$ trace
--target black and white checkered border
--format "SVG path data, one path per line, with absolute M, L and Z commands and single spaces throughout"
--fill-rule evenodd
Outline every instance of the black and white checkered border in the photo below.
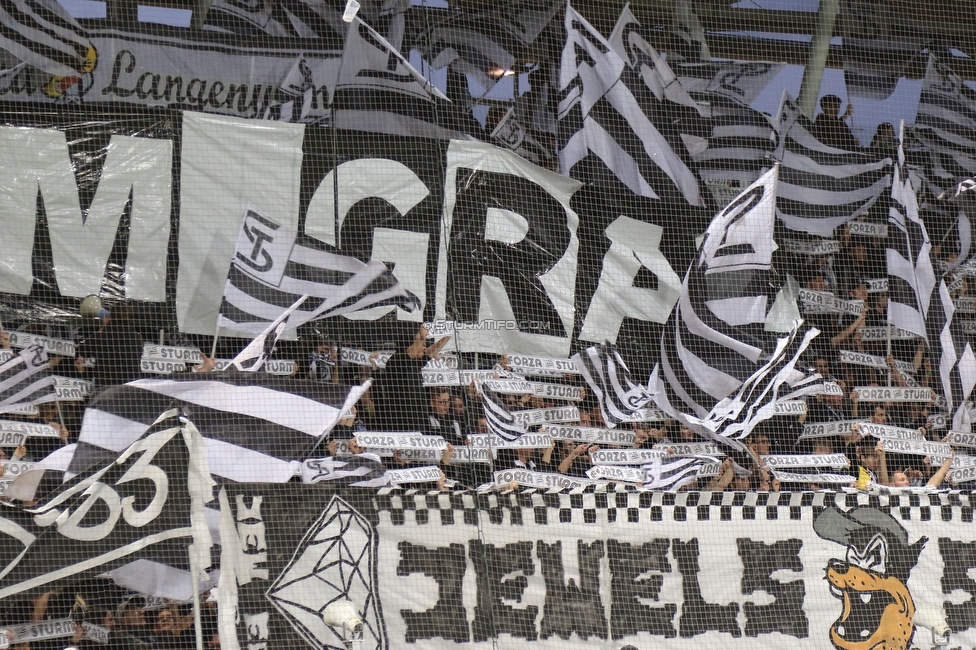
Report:
M 377 510 L 388 512 L 394 526 L 407 523 L 448 525 L 459 523 L 474 525 L 479 524 L 479 512 L 484 512 L 492 524 L 510 523 L 514 525 L 559 523 L 580 524 L 637 523 L 705 521 L 743 521 L 810 520 L 826 507 L 835 506 L 845 511 L 860 506 L 875 507 L 902 521 L 973 522 L 976 493 L 961 491 L 883 493 L 845 492 L 687 492 L 675 493 L 644 491 L 620 485 L 610 487 L 592 486 L 571 491 L 551 491 L 532 489 L 503 493 L 446 492 L 393 489 L 380 490 L 375 497 Z

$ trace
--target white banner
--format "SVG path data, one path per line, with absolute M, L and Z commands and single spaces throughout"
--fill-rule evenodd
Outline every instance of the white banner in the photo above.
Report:
M 95 387 L 94 382 L 86 380 L 53 375 L 55 389 L 58 401 L 84 401 L 91 393 Z
M 668 450 L 654 449 L 600 449 L 599 451 L 590 451 L 590 458 L 593 465 L 642 465 L 653 462 L 653 460 L 662 458 L 669 455 Z
M 875 223 L 855 220 L 848 223 L 847 226 L 850 234 L 871 237 L 875 237 L 879 238 L 886 237 L 888 231 L 887 224 L 881 223 Z
M 506 486 L 513 482 L 523 487 L 531 487 L 551 489 L 573 489 L 591 484 L 592 480 L 576 478 L 557 473 L 548 473 L 517 469 L 510 469 L 493 472 L 494 481 L 497 486 Z
M 888 425 L 884 425 L 867 422 L 862 422 L 859 426 L 859 431 L 862 436 L 870 436 L 881 439 L 918 440 L 924 440 L 924 435 L 919 430 Z
M 572 401 L 583 401 L 583 391 L 582 387 L 559 384 L 543 382 L 529 382 L 532 388 L 532 394 L 533 396 L 559 400 Z
M 480 382 L 480 385 L 501 394 L 533 394 L 534 390 L 533 384 L 529 382 L 521 380 L 503 379 L 493 379 Z
M 805 312 L 810 313 L 843 313 L 858 316 L 863 312 L 864 301 L 853 301 L 841 299 L 829 292 L 815 291 L 801 288 L 798 293 L 798 298 L 801 303 Z
M 441 477 L 441 471 L 439 467 L 435 466 L 426 466 L 404 469 L 387 470 L 387 474 L 393 483 L 398 484 L 425 482 L 437 482 Z
M 824 395 L 839 396 L 844 396 L 844 392 L 840 385 L 835 382 L 826 381 L 828 382 L 824 382 L 824 388 L 823 393 Z
M 945 436 L 944 441 L 953 446 L 961 446 L 971 448 L 976 448 L 976 433 L 963 432 L 949 430 Z
M 549 448 L 553 444 L 551 436 L 545 433 L 537 433 L 529 432 L 522 435 L 514 441 L 509 441 L 492 434 L 471 434 L 466 437 L 472 448 L 504 449 L 521 449 L 525 448 L 538 449 Z
M 857 401 L 862 402 L 913 402 L 928 403 L 932 402 L 932 392 L 930 388 L 890 387 L 860 386 L 854 389 L 857 393 Z
M 511 413 L 515 420 L 523 423 L 527 426 L 533 426 L 550 423 L 569 422 L 574 422 L 580 419 L 578 407 L 557 407 L 545 409 L 535 409 L 519 411 L 514 411 Z
M 878 278 L 876 279 L 871 279 L 865 280 L 868 293 L 880 293 L 888 290 L 888 278 Z
M 631 445 L 635 444 L 635 435 L 633 431 L 621 429 L 610 429 L 594 427 L 585 427 L 554 425 L 545 425 L 540 427 L 540 431 L 549 435 L 554 439 L 575 441 L 581 443 L 585 442 L 598 444 Z
M 971 466 L 958 469 L 950 469 L 945 478 L 953 484 L 960 484 L 973 481 L 976 481 L 976 466 Z
M 818 423 L 804 424 L 800 438 L 802 439 L 811 438 L 830 437 L 839 435 L 843 435 L 851 433 L 853 424 L 863 422 L 862 420 L 838 420 Z
M 58 438 L 60 433 L 50 425 L 33 422 L 29 422 L 12 420 L 0 420 L 0 433 L 21 433 L 27 437 L 37 437 Z
M 375 352 L 371 352 L 359 349 L 340 347 L 339 360 L 344 363 L 361 366 L 372 367 L 374 363 L 379 368 L 385 368 L 391 357 L 395 354 L 395 350 L 383 350 Z
M 11 347 L 16 348 L 26 348 L 36 345 L 40 345 L 48 354 L 66 357 L 76 357 L 76 345 L 71 341 L 53 338 L 44 336 L 13 331 L 9 333 Z
M 888 365 L 884 357 L 854 351 L 842 350 L 839 354 L 839 362 L 848 364 L 866 366 L 884 370 L 888 370 Z M 915 374 L 916 368 L 910 363 L 895 359 L 895 366 L 900 372 L 908 374 Z
M 807 405 L 805 401 L 799 400 L 790 400 L 788 401 L 781 401 L 774 404 L 773 416 L 795 416 L 807 414 Z
M 976 321 L 970 320 L 954 319 L 953 322 L 959 326 L 961 332 L 968 335 L 976 335 Z
M 580 374 L 578 369 L 572 359 L 533 356 L 518 354 L 507 354 L 508 365 L 515 371 L 530 374 L 535 371 L 543 371 L 556 372 L 564 374 Z
M 640 468 L 634 467 L 607 465 L 598 465 L 586 470 L 587 477 L 593 480 L 604 480 L 624 482 L 640 484 L 644 482 L 644 470 Z
M 432 370 L 422 369 L 421 374 L 422 385 L 425 387 L 446 386 L 467 386 L 485 380 L 492 380 L 497 379 L 497 373 L 493 370 L 453 370 L 449 369 L 437 370 Z
M 928 415 L 927 420 L 928 426 L 935 430 L 943 430 L 947 428 L 950 418 L 947 414 L 941 413 Z
M 766 455 L 760 457 L 766 467 L 773 469 L 796 467 L 830 467 L 839 468 L 849 466 L 849 461 L 845 454 L 817 454 L 815 455 Z
M 662 449 L 668 451 L 669 454 L 675 456 L 719 456 L 721 457 L 727 455 L 715 443 L 698 442 L 694 443 L 663 443 L 654 445 L 653 449 Z
M 203 354 L 198 348 L 159 345 L 148 343 L 144 343 L 142 357 L 144 359 L 156 361 L 176 361 L 196 365 L 202 363 L 203 359 Z
M 976 297 L 963 296 L 956 299 L 954 303 L 955 310 L 959 312 L 970 313 L 976 312 Z
M 456 445 L 451 455 L 450 464 L 491 463 L 493 458 L 490 447 L 475 447 L 471 445 Z M 444 454 L 443 450 L 427 449 L 404 449 L 399 451 L 398 456 L 400 460 L 414 462 L 440 462 Z
M 186 372 L 187 368 L 186 364 L 181 361 L 165 361 L 142 358 L 140 361 L 140 369 L 142 373 L 163 374 L 170 374 L 176 372 Z
M 840 249 L 840 242 L 833 240 L 820 240 L 816 241 L 802 240 L 780 239 L 778 243 L 782 249 L 788 252 L 813 256 L 828 255 L 839 253 Z
M 875 326 L 873 327 L 863 327 L 860 331 L 862 341 L 868 342 L 885 341 L 889 339 L 889 327 L 885 326 Z M 890 340 L 911 340 L 921 338 L 913 332 L 892 326 L 890 329 Z M 909 372 L 914 372 L 914 368 Z
M 881 440 L 882 448 L 887 452 L 892 452 L 924 456 L 947 456 L 951 453 L 951 449 L 948 444 L 932 442 L 924 440 L 883 438 Z
M 31 462 L 11 460 L 0 461 L 0 469 L 2 469 L 2 477 L 8 480 L 13 479 L 30 470 L 34 469 L 35 463 Z
M 829 473 L 801 473 L 789 472 L 778 470 L 773 470 L 772 475 L 782 483 L 826 484 L 832 484 L 849 485 L 855 483 L 856 479 L 849 475 Z
M 83 622 L 82 625 L 85 631 L 85 638 L 86 638 L 100 645 L 108 645 L 110 630 L 104 627 L 88 622 Z
M 648 407 L 638 409 L 622 420 L 625 422 L 664 422 L 670 419 L 664 412 L 656 408 Z
M 364 448 L 393 449 L 434 449 L 441 450 L 446 449 L 447 443 L 445 439 L 439 436 L 416 433 L 376 432 L 356 432 L 355 438 L 358 444 Z
M 336 450 L 334 457 L 345 458 L 353 456 L 353 452 L 349 449 L 347 441 L 343 440 L 334 440 Z M 371 453 L 383 458 L 392 458 L 396 450 L 389 448 L 366 448 L 366 452 Z M 439 460 L 442 451 L 434 450 Z
M 15 644 L 35 642 L 43 640 L 70 637 L 75 634 L 75 626 L 71 618 L 63 619 L 39 621 L 14 625 L 4 626 L 14 637 L 11 641 Z

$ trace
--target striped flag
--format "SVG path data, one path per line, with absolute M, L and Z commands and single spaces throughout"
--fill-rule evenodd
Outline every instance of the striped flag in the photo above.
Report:
M 141 567 L 142 575 L 136 578 L 140 592 L 159 593 L 158 575 L 145 569 L 149 566 L 165 567 L 182 577 L 183 594 L 175 597 L 188 598 L 194 593 L 190 583 L 188 544 L 201 571 L 209 567 L 212 542 L 204 516 L 204 505 L 212 500 L 214 484 L 201 449 L 203 441 L 193 424 L 177 416 L 177 411 L 164 411 L 163 416 L 146 423 L 142 434 L 100 463 L 92 465 L 38 503 L 22 510 L 6 506 L 0 518 L 0 537 L 9 562 L 0 574 L 0 601 L 11 596 L 37 594 L 71 582 L 91 578 L 107 572 L 131 575 Z
M 331 457 L 306 460 L 302 466 L 302 478 L 304 483 L 309 484 L 327 482 L 331 485 L 338 487 L 360 487 L 377 488 L 391 486 L 392 482 L 379 457 L 370 453 L 363 453 L 347 458 L 335 458 Z
M 237 370 L 257 372 L 273 354 L 278 340 L 283 331 L 288 328 L 288 321 L 291 314 L 307 299 L 309 295 L 304 295 L 267 327 L 264 331 L 242 350 L 238 354 L 231 363 Z
M 709 465 L 720 462 L 716 457 L 689 457 L 685 458 L 667 459 L 655 458 L 653 462 L 642 466 L 644 478 L 641 488 L 675 492 L 684 486 L 697 481 L 700 470 Z
M 663 332 L 660 361 L 651 378 L 650 387 L 659 408 L 702 434 L 724 441 L 745 436 L 757 422 L 772 415 L 750 411 L 750 403 L 761 406 L 776 401 L 781 383 L 793 379 L 792 365 L 813 336 L 798 337 L 799 322 L 795 320 L 784 338 L 777 337 L 771 319 L 778 303 L 796 303 L 790 282 L 779 289 L 773 286 L 772 268 L 774 216 L 778 166 L 765 174 L 714 218 L 707 231 L 697 259 L 684 277 L 681 296 Z M 725 428 L 737 423 L 742 426 L 733 427 L 726 437 Z
M 289 328 L 295 328 L 307 322 L 379 306 L 395 306 L 412 313 L 421 308 L 419 299 L 401 285 L 385 263 L 375 260 L 364 262 L 354 257 L 320 250 L 304 245 L 294 231 L 249 207 L 245 214 L 233 261 L 231 265 L 220 310 L 221 323 L 227 328 L 239 333 L 255 336 L 262 332 L 303 295 L 310 296 L 289 318 Z
M 517 440 L 527 429 L 524 423 L 516 420 L 512 414 L 505 408 L 495 391 L 482 385 L 482 401 L 484 413 L 489 432 L 507 441 Z
M 582 163 L 591 153 L 633 193 L 653 199 L 680 201 L 696 206 L 701 205 L 697 179 L 686 163 L 648 116 L 647 112 L 621 76 L 628 65 L 607 40 L 567 3 L 565 22 L 567 41 L 562 54 L 558 88 L 562 97 L 558 109 L 560 139 L 563 144 L 559 154 L 561 173 L 584 180 L 588 167 Z
M 4 0 L 0 5 L 0 49 L 6 50 L 22 61 L 49 74 L 67 77 L 76 76 L 83 70 L 90 53 L 94 53 L 84 28 L 55 0 Z
M 57 397 L 52 376 L 49 371 L 48 357 L 46 351 L 41 346 L 33 346 L 22 350 L 0 365 L 0 413 L 15 411 L 35 404 L 56 401 Z
M 159 414 L 177 405 L 190 417 L 205 439 L 211 473 L 222 480 L 237 482 L 287 482 L 295 473 L 294 461 L 303 461 L 338 421 L 343 410 L 351 407 L 368 388 L 368 384 L 346 388 L 322 382 L 311 382 L 259 373 L 229 371 L 216 373 L 199 373 L 162 379 L 144 379 L 109 388 L 94 397 L 85 412 L 78 445 L 69 465 L 68 476 L 112 458 L 143 434 Z
M 889 229 L 886 253 L 888 276 L 888 304 L 887 321 L 896 327 L 910 331 L 927 339 L 926 321 L 932 297 L 937 285 L 934 268 L 930 257 L 931 245 L 925 226 L 919 215 L 916 194 L 909 178 L 900 165 L 895 167 L 888 221 Z
M 778 139 L 775 126 L 769 117 L 751 108 L 733 103 L 717 93 L 706 93 L 711 111 L 707 136 L 702 138 L 689 133 L 684 136 L 704 188 L 709 205 L 716 211 L 721 210 L 743 190 L 754 182 L 772 166 Z
M 602 345 L 592 346 L 572 357 L 574 363 L 593 393 L 600 407 L 603 420 L 607 427 L 613 428 L 621 421 L 625 420 L 635 411 L 643 407 L 651 400 L 652 396 L 644 386 L 633 382 L 626 364 L 609 342 Z
M 929 151 L 930 161 L 927 176 L 944 190 L 954 188 L 958 182 L 976 175 L 976 91 L 968 87 L 960 77 L 938 61 L 934 55 L 930 55 L 919 101 L 914 131 L 914 135 Z
M 779 142 L 773 158 L 781 163 L 776 205 L 777 217 L 790 229 L 825 237 L 831 236 L 834 229 L 867 212 L 878 200 L 890 184 L 891 158 L 874 159 L 866 154 L 835 149 L 822 143 L 811 134 L 812 124 L 785 90 L 777 119 Z

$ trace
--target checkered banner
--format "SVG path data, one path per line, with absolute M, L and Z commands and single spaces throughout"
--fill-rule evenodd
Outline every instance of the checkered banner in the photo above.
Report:
M 641 648 L 779 648 L 870 647 L 905 648 L 930 634 L 913 625 L 913 614 L 922 604 L 942 606 L 955 643 L 968 647 L 976 643 L 974 608 L 976 549 L 972 496 L 959 492 L 813 493 L 655 493 L 622 487 L 587 487 L 568 492 L 533 490 L 484 494 L 391 489 L 337 492 L 327 486 L 225 485 L 220 498 L 222 539 L 220 609 L 230 613 L 220 623 L 222 647 L 342 648 L 347 632 L 330 617 L 331 604 L 348 599 L 363 622 L 362 648 L 619 648 L 628 644 Z

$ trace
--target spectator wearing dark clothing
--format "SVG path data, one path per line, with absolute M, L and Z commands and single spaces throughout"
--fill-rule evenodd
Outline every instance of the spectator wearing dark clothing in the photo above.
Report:
M 844 115 L 840 115 L 841 99 L 834 95 L 826 95 L 820 99 L 820 105 L 822 112 L 813 123 L 812 135 L 825 145 L 838 149 L 849 151 L 859 151 L 861 147 L 846 122 L 853 112 L 853 107 L 850 103 Z
M 429 358 L 439 358 L 439 352 L 451 337 L 443 337 L 431 346 L 426 345 L 428 330 L 421 325 L 414 335 L 409 345 L 396 345 L 396 351 L 387 363 L 385 369 L 376 374 L 374 402 L 377 402 L 376 424 L 383 430 L 396 431 L 423 431 L 427 429 L 427 408 L 421 377 L 421 370 Z
M 131 328 L 125 306 L 120 306 L 114 315 L 107 309 L 101 309 L 96 315 L 98 323 L 97 330 L 85 338 L 78 347 L 78 355 L 75 359 L 76 367 L 84 378 L 93 380 L 97 387 L 101 387 L 120 384 L 137 379 L 141 375 L 140 363 L 143 343 L 140 335 Z M 85 360 L 94 360 L 94 368 L 85 368 Z

